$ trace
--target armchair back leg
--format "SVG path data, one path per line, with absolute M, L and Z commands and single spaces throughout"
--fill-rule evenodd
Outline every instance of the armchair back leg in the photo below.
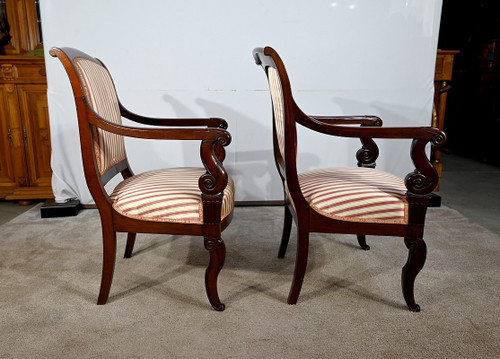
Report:
M 103 258 L 102 273 L 100 290 L 97 303 L 98 305 L 102 305 L 106 303 L 108 299 L 112 282 L 115 265 L 117 240 L 116 242 L 116 233 L 110 223 L 103 220 L 102 222 L 103 244 Z
M 284 210 L 284 223 L 281 242 L 280 245 L 278 256 L 278 258 L 284 258 L 287 248 L 288 245 L 291 232 L 292 222 L 293 218 L 291 213 L 287 205 L 285 203 Z
M 357 235 L 357 239 L 360 246 L 363 250 L 369 250 L 370 248 L 370 246 L 366 244 L 366 235 Z
M 297 232 L 298 236 L 297 245 L 296 260 L 294 274 L 290 291 L 288 298 L 288 304 L 296 304 L 301 290 L 307 266 L 308 258 L 309 236 L 309 230 L 307 225 L 301 225 L 299 222 L 297 225 Z
M 127 240 L 126 247 L 124 254 L 124 258 L 131 258 L 135 242 L 136 237 L 136 233 L 130 232 L 129 232 L 127 236 Z

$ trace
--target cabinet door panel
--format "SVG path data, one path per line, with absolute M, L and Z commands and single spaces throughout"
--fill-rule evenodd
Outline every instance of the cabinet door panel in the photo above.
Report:
M 35 85 L 18 85 L 18 93 L 22 119 L 23 117 L 23 135 L 25 139 L 27 148 L 26 157 L 31 186 L 50 186 L 52 173 L 50 165 L 51 148 L 50 143 L 50 126 L 47 101 L 46 89 L 46 85 L 37 84 Z
M 19 109 L 18 97 L 15 84 L 0 84 L 0 134 L 1 138 L 0 145 L 0 186 L 28 186 L 28 178 L 26 170 L 25 154 L 24 150 L 23 131 Z

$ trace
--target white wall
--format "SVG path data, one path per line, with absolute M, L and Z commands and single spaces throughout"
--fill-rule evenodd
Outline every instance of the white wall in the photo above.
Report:
M 273 46 L 280 54 L 286 65 L 297 102 L 306 113 L 317 115 L 352 115 L 371 114 L 381 116 L 386 126 L 414 126 L 430 124 L 433 94 L 433 76 L 442 0 L 269 0 L 265 1 L 197 0 L 150 0 L 141 2 L 122 0 L 46 0 L 41 2 L 42 19 L 48 82 L 49 108 L 51 119 L 53 186 L 57 200 L 79 197 L 83 204 L 92 202 L 83 177 L 75 110 L 69 82 L 59 61 L 49 56 L 47 51 L 53 46 L 68 46 L 77 48 L 101 59 L 113 75 L 121 101 L 132 111 L 150 116 L 173 117 L 222 117 L 228 121 L 233 142 L 227 149 L 226 167 L 236 181 L 238 201 L 272 200 L 282 199 L 282 191 L 272 156 L 271 125 L 271 107 L 266 79 L 262 69 L 254 64 L 251 52 L 254 47 Z M 182 144 L 131 139 L 126 141 L 128 155 L 135 172 L 175 165 L 199 165 L 197 143 Z M 300 166 L 304 170 L 327 165 L 356 165 L 355 152 L 359 147 L 359 141 L 333 140 L 302 131 L 299 136 Z M 381 152 L 377 167 L 404 176 L 413 167 L 408 155 L 409 141 L 379 141 Z

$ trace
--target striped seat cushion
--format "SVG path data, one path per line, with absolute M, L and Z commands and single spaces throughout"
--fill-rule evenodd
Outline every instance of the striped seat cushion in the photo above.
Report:
M 201 197 L 201 191 L 198 186 L 198 179 L 207 171 L 203 168 L 174 168 L 170 169 L 149 171 L 129 178 L 120 183 L 114 190 L 110 196 L 113 202 L 113 208 L 124 216 L 152 221 L 203 224 L 203 209 Z M 229 177 L 227 186 L 224 192 L 221 215 L 222 220 L 234 209 L 234 181 Z
M 319 213 L 330 218 L 359 222 L 408 223 L 408 206 L 405 197 L 406 189 L 403 179 L 391 174 L 377 169 L 365 168 L 340 167 L 315 170 L 299 174 L 299 184 L 305 198 L 313 209 Z

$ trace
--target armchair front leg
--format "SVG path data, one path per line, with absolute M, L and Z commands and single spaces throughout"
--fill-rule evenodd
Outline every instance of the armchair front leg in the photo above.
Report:
M 225 245 L 221 237 L 221 220 L 222 194 L 216 195 L 208 195 L 202 194 L 203 206 L 203 226 L 204 242 L 205 248 L 209 251 L 210 257 L 209 264 L 205 272 L 205 284 L 207 296 L 213 308 L 217 311 L 224 311 L 225 305 L 220 301 L 218 293 L 217 284 L 218 275 L 223 267 L 225 260 L 225 256 L 226 252 Z
M 409 251 L 407 261 L 402 270 L 401 281 L 403 295 L 406 303 L 411 312 L 420 312 L 420 306 L 415 302 L 414 293 L 414 284 L 417 274 L 420 272 L 424 265 L 426 258 L 427 251 L 425 241 L 421 238 L 405 237 L 404 242 Z
M 402 268 L 401 281 L 403 295 L 408 307 L 411 311 L 420 312 L 420 306 L 415 302 L 414 293 L 414 285 L 416 277 L 423 267 L 425 263 L 427 251 L 426 245 L 423 239 L 423 231 L 426 212 L 430 199 L 430 195 L 436 186 L 438 181 L 437 170 L 433 167 L 425 153 L 425 147 L 429 142 L 438 147 L 445 143 L 446 138 L 443 132 L 436 129 L 432 131 L 436 134 L 431 138 L 423 139 L 413 139 L 410 153 L 413 162 L 416 168 L 413 172 L 408 174 L 405 179 L 405 184 L 407 188 L 407 198 L 410 214 L 407 233 L 404 239 L 405 244 L 409 251 L 407 262 Z
M 221 136 L 214 140 L 203 140 L 200 147 L 200 153 L 202 161 L 207 172 L 200 177 L 199 182 L 199 187 L 202 193 L 203 217 L 203 232 L 205 248 L 210 252 L 210 261 L 205 273 L 205 283 L 207 296 L 213 308 L 218 311 L 224 311 L 225 305 L 220 301 L 217 286 L 217 280 L 219 273 L 223 267 L 226 253 L 225 245 L 221 237 L 221 214 L 224 195 L 224 191 L 228 183 L 228 175 L 223 167 L 222 162 L 225 156 L 224 146 L 228 145 L 230 141 L 229 133 L 226 137 Z

